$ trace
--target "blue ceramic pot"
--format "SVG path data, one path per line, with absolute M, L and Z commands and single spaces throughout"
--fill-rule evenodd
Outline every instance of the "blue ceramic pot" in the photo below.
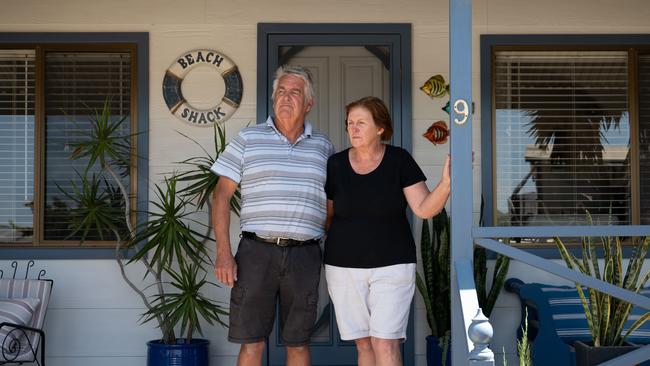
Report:
M 443 350 L 439 344 L 439 338 L 432 336 L 426 336 L 426 350 L 427 366 L 442 366 L 442 356 Z M 451 341 L 447 355 L 446 362 L 444 366 L 451 366 Z
M 147 357 L 147 366 L 209 366 L 209 360 L 208 351 L 209 345 L 209 341 L 205 339 L 192 339 L 190 343 L 183 339 L 176 339 L 176 344 L 165 344 L 160 340 L 154 340 L 147 343 L 148 348 Z

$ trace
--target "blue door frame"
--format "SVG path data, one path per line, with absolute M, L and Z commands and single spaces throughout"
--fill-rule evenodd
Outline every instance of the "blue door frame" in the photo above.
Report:
M 260 23 L 258 27 L 257 86 L 257 123 L 265 121 L 272 108 L 271 100 L 272 88 L 270 81 L 278 65 L 280 47 L 285 46 L 384 46 L 390 49 L 390 109 L 394 124 L 394 133 L 391 143 L 411 151 L 411 119 L 411 24 L 290 24 Z M 311 350 L 313 365 L 356 365 L 356 349 L 352 342 L 345 342 L 335 339 L 332 345 L 312 345 Z M 267 365 L 277 365 L 284 364 L 284 348 L 276 346 L 278 342 L 274 331 L 267 344 Z M 413 311 L 411 311 L 407 341 L 403 344 L 404 366 L 414 365 L 414 342 L 421 341 L 413 339 Z M 335 352 L 331 352 L 334 346 L 338 346 Z

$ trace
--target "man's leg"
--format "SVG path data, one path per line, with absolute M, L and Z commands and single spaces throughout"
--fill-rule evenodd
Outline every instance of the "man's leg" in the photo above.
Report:
M 240 348 L 239 356 L 237 362 L 237 366 L 261 366 L 262 362 L 262 358 L 265 346 L 265 342 L 261 340 L 261 342 L 242 344 Z
M 232 343 L 241 343 L 237 366 L 260 366 L 265 348 L 265 339 L 271 332 L 275 316 L 276 294 L 279 284 L 279 279 L 278 265 L 281 259 L 281 253 L 276 246 L 258 242 L 250 239 L 242 238 L 236 257 L 238 268 L 238 279 L 231 291 L 228 340 Z
M 287 347 L 287 357 L 286 366 L 310 366 L 310 358 L 309 345 L 293 347 Z
M 310 366 L 310 359 L 309 344 L 313 327 L 317 316 L 318 286 L 320 278 L 321 258 L 321 251 L 319 245 L 309 245 L 302 247 L 289 247 L 285 249 L 286 260 L 280 286 L 279 298 L 280 302 L 280 325 L 281 339 L 287 347 L 287 366 Z

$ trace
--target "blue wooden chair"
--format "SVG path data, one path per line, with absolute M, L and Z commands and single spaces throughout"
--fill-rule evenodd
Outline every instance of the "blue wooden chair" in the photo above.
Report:
M 537 283 L 526 283 L 516 278 L 511 278 L 506 281 L 504 288 L 508 291 L 517 294 L 520 300 L 522 308 L 522 315 L 521 324 L 523 325 L 525 313 L 524 309 L 528 307 L 528 338 L 531 343 L 533 362 L 536 365 L 575 366 L 575 352 L 572 344 L 576 341 L 590 342 L 592 340 L 582 305 L 577 290 L 571 286 L 559 286 Z M 650 321 L 646 323 L 630 335 L 627 339 L 631 344 L 650 344 Z M 645 313 L 644 309 L 634 307 L 623 333 L 641 315 Z M 640 291 L 646 296 L 650 296 L 650 288 Z M 650 366 L 650 361 L 645 361 L 641 366 Z M 521 337 L 521 326 L 517 334 Z

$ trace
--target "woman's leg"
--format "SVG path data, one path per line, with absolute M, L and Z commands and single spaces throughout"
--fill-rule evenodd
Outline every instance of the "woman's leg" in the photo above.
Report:
M 370 280 L 370 289 L 368 299 L 368 305 L 371 316 L 370 325 L 370 332 L 371 343 L 377 366 L 402 366 L 400 347 L 401 341 L 405 340 L 410 308 L 415 289 L 415 263 L 407 263 L 383 267 L 375 268 Z
M 372 345 L 370 337 L 363 337 L 365 338 L 356 339 L 355 341 L 357 349 L 358 355 L 358 366 L 375 366 L 375 356 Z
M 398 339 L 385 339 L 373 337 L 370 337 L 371 341 L 371 346 L 373 351 L 377 366 L 402 366 L 401 353 L 399 348 L 400 340 Z

